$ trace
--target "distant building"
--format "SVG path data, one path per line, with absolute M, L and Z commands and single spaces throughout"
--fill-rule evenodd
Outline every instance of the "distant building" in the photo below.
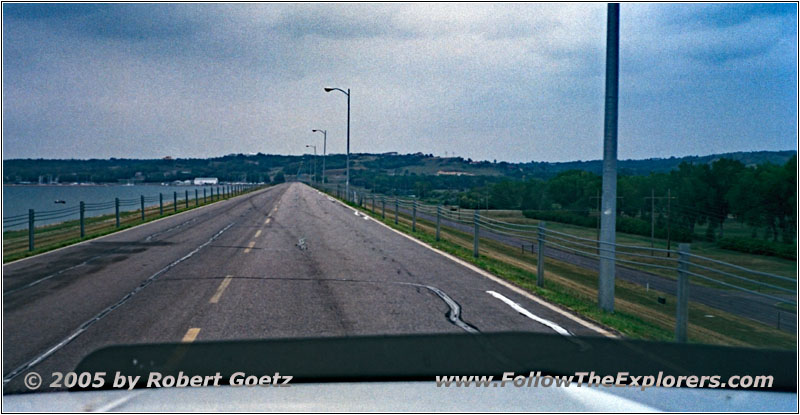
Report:
M 193 183 L 195 184 L 193 185 L 217 185 L 219 182 L 218 178 L 199 177 L 194 179 Z
M 443 175 L 452 176 L 474 176 L 474 174 L 466 172 L 456 171 L 443 171 L 441 170 L 437 172 L 438 177 L 439 176 Z

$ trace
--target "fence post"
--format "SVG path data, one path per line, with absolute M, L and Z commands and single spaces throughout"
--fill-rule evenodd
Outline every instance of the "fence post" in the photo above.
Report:
M 436 212 L 436 238 L 435 236 L 436 241 L 440 241 L 440 227 L 441 209 L 441 205 L 437 205 Z
M 28 225 L 29 247 L 29 251 L 34 251 L 34 239 L 35 223 L 34 225 L 35 220 L 35 216 L 34 209 L 29 209 Z
M 116 227 L 119 228 L 120 226 L 120 212 L 119 208 L 120 206 L 119 198 L 115 198 L 115 211 L 116 223 Z
M 545 257 L 544 253 L 545 247 L 545 234 L 546 222 L 540 221 L 538 226 L 537 243 L 537 287 L 543 287 L 544 283 L 544 275 L 545 271 L 544 267 L 545 263 Z
M 206 188 L 204 187 L 203 189 L 204 203 L 205 204 L 207 203 Z
M 189 197 L 188 190 L 185 190 L 185 208 L 188 209 L 189 207 Z
M 178 207 L 177 200 L 177 193 L 175 190 L 173 193 L 173 208 L 174 212 L 177 212 L 177 205 Z
M 79 203 L 80 230 L 80 237 L 83 238 L 85 237 L 85 204 L 82 200 Z
M 417 206 L 417 202 L 415 199 L 412 204 L 412 232 L 415 232 L 416 230 L 416 216 Z
M 383 196 L 381 196 L 381 201 L 382 205 L 381 216 L 382 219 L 385 219 L 385 197 Z
M 159 193 L 159 215 L 162 216 L 163 216 L 163 194 L 161 193 Z
M 474 239 L 473 256 L 477 259 L 479 256 L 479 225 L 478 218 L 479 220 L 479 215 L 476 209 L 473 216 L 474 228 Z
M 684 343 L 687 342 L 688 310 L 689 285 L 687 272 L 689 260 L 690 244 L 679 244 L 678 251 L 679 255 L 677 289 L 676 319 L 675 338 L 676 342 Z
M 371 195 L 372 207 L 372 213 L 375 213 L 375 198 L 374 194 Z
M 196 207 L 199 206 L 198 189 L 195 188 L 194 190 L 195 194 L 195 205 Z
M 144 196 L 142 195 L 140 195 L 141 216 L 142 221 L 145 221 L 145 211 Z

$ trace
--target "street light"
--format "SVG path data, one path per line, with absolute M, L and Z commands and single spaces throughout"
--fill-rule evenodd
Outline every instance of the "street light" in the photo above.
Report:
M 316 160 L 317 158 L 316 145 L 307 145 L 304 147 L 310 147 L 314 149 L 314 170 L 313 181 L 314 181 L 318 182 Z
M 350 163 L 349 164 L 350 153 L 350 90 L 348 87 L 347 91 L 339 88 L 328 88 L 324 88 L 325 92 L 330 92 L 336 90 L 341 92 L 347 96 L 347 144 L 346 167 L 346 193 L 349 201 Z
M 326 167 L 326 142 L 327 132 L 328 131 L 324 130 L 313 129 L 312 132 L 318 132 L 323 133 L 324 137 L 323 148 L 323 159 L 322 176 L 322 180 L 323 186 L 325 185 Z

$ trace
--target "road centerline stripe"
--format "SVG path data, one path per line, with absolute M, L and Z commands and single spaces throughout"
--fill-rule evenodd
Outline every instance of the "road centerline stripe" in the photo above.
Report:
M 245 254 L 249 253 L 254 246 L 255 245 L 255 241 L 251 241 L 248 245 L 247 248 L 245 248 L 244 252 Z
M 182 339 L 181 342 L 186 343 L 190 343 L 194 341 L 199 333 L 200 332 L 200 328 L 190 328 L 186 333 Z
M 267 217 L 264 223 L 265 224 L 269 224 L 271 220 L 271 217 Z
M 218 303 L 221 296 L 230 283 L 232 279 L 232 275 L 227 275 L 220 284 L 215 293 L 208 302 L 214 304 Z
M 259 229 L 259 231 L 258 229 L 254 237 L 257 238 L 261 235 L 262 231 L 262 230 Z

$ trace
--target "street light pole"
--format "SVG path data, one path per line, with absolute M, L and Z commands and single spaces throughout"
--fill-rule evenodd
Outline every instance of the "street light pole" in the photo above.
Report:
M 313 181 L 311 182 L 319 182 L 317 174 L 317 167 L 316 163 L 317 159 L 316 145 L 306 145 L 306 147 L 310 147 L 314 149 L 314 168 Z
M 346 187 L 345 191 L 349 198 L 350 169 L 350 108 L 350 90 L 348 87 L 347 91 L 339 88 L 324 88 L 325 92 L 330 92 L 334 90 L 337 90 L 343 93 L 347 96 L 347 141 L 346 164 Z
M 327 130 L 321 130 L 315 129 L 311 131 L 314 132 L 319 132 L 323 133 L 324 138 L 323 145 L 323 159 L 322 176 L 322 180 L 323 186 L 325 185 L 326 181 L 325 182 L 326 172 L 326 148 L 327 134 Z

